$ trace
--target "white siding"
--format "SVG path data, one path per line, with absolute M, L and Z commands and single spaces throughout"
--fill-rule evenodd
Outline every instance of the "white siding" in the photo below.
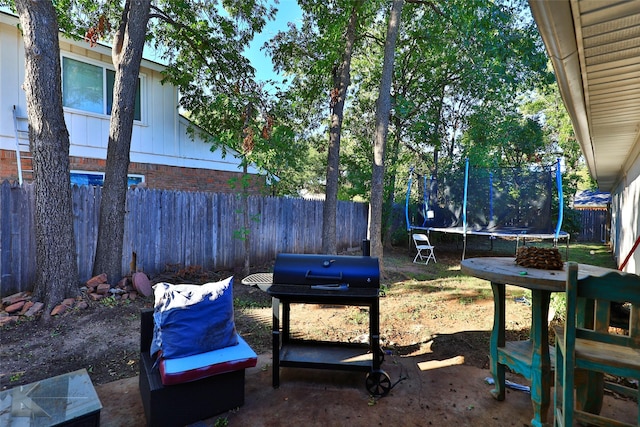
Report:
M 612 196 L 612 241 L 614 249 L 614 254 L 620 266 L 631 251 L 636 240 L 640 234 L 640 157 L 638 157 L 626 173 L 624 179 L 618 183 Z M 625 266 L 624 271 L 632 273 L 640 274 L 640 247 L 638 247 L 633 254 Z
M 131 145 L 130 159 L 134 162 L 157 164 L 214 170 L 240 171 L 239 162 L 230 151 L 225 160 L 219 151 L 214 153 L 210 151 L 210 145 L 197 141 L 191 141 L 186 132 L 188 121 L 177 113 L 177 89 L 170 85 L 161 85 L 160 64 L 143 60 L 141 71 L 142 120 L 134 124 Z M 19 114 L 26 117 L 26 98 L 21 86 L 24 75 L 24 50 L 21 36 L 16 27 L 18 20 L 0 12 L 0 149 L 15 150 L 15 145 L 12 112 L 13 105 L 17 105 Z M 65 119 L 70 135 L 70 156 L 105 159 L 109 130 L 109 116 L 84 112 L 65 108 Z M 69 54 L 71 58 L 111 67 L 110 50 L 102 45 L 91 48 L 84 41 L 73 41 L 62 38 L 61 45 L 62 55 Z M 252 167 L 250 173 L 258 173 Z
M 26 104 L 24 93 L 21 88 L 24 78 L 24 51 L 21 37 L 18 29 L 14 23 L 13 25 L 0 13 L 0 143 L 2 143 L 1 149 L 7 143 L 9 149 L 15 149 L 14 130 L 12 115 L 13 105 L 17 105 L 19 110 L 24 111 Z M 9 141 L 4 141 L 7 137 Z

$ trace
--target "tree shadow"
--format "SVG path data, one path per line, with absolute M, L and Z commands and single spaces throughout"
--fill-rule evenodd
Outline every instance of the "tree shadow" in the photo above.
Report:
M 464 360 L 457 359 L 463 364 L 483 369 L 488 369 L 490 361 L 490 343 L 491 331 L 477 330 L 472 331 L 464 331 L 447 334 L 437 334 L 427 341 L 406 346 L 393 347 L 391 351 L 401 357 L 411 356 L 416 358 L 417 362 L 443 361 L 460 357 Z M 506 339 L 509 341 L 526 339 L 529 330 L 506 330 Z

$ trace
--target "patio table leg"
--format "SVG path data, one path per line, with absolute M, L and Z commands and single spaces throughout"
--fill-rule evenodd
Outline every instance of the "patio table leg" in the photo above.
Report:
M 550 393 L 552 380 L 552 376 L 549 347 L 548 320 L 548 315 L 551 292 L 533 289 L 532 292 L 532 320 L 530 338 L 532 341 L 532 356 L 530 376 L 531 384 L 531 397 L 534 413 L 534 417 L 531 422 L 533 426 L 537 427 L 547 425 L 547 416 L 550 404 Z
M 501 401 L 505 400 L 505 366 L 498 362 L 498 348 L 505 347 L 505 285 L 499 283 L 491 282 L 494 299 L 494 322 L 490 342 L 490 369 L 494 382 L 494 389 L 490 392 L 496 400 Z

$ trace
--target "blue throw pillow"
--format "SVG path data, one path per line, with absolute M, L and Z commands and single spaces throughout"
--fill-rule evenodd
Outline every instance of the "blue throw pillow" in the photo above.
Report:
M 200 285 L 159 283 L 154 286 L 155 305 L 154 310 L 154 332 L 150 350 L 152 356 L 159 352 L 163 358 L 175 358 L 198 354 L 238 344 L 234 319 L 232 286 L 233 277 L 224 280 Z

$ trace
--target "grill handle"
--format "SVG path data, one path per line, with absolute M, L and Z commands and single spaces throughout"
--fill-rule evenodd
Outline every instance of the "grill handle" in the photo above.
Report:
M 306 279 L 315 280 L 334 280 L 341 281 L 343 276 L 341 271 L 338 275 L 321 275 L 315 274 L 310 270 L 308 270 L 305 276 Z

